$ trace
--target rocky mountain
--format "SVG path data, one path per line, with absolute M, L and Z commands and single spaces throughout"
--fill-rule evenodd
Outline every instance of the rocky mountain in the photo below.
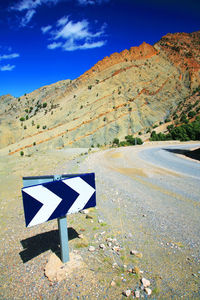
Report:
M 104 145 L 112 143 L 114 138 L 122 139 L 127 135 L 145 134 L 156 123 L 165 121 L 181 102 L 192 95 L 193 91 L 199 87 L 200 83 L 200 31 L 192 33 L 184 33 L 168 34 L 153 46 L 146 43 L 112 55 L 100 61 L 78 78 L 74 80 L 65 80 L 46 86 L 17 98 L 8 95 L 0 97 L 0 147 L 5 149 L 10 155 L 25 149 L 28 154 L 38 148 L 85 147 Z

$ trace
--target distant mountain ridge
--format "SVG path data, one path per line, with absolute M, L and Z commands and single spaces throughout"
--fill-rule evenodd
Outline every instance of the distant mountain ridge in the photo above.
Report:
M 26 149 L 27 153 L 39 148 L 82 147 L 98 146 L 112 143 L 115 137 L 122 139 L 127 135 L 146 134 L 155 122 L 163 122 L 183 99 L 190 97 L 193 91 L 200 86 L 200 31 L 192 33 L 183 33 L 167 34 L 153 46 L 144 43 L 138 47 L 132 47 L 119 53 L 114 53 L 100 61 L 78 78 L 74 80 L 64 80 L 51 85 L 42 87 L 19 98 L 15 98 L 10 95 L 0 97 L 1 106 L 0 111 L 0 146 L 11 154 Z

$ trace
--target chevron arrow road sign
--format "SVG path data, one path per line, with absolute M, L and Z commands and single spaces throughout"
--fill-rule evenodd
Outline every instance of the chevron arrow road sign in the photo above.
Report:
M 82 210 L 87 208 L 96 206 L 95 176 L 93 172 L 88 174 L 61 175 L 59 180 L 53 180 L 50 175 L 49 178 L 39 179 L 40 184 L 34 184 L 36 180 L 30 178 L 30 186 L 22 187 L 22 193 L 25 217 L 26 226 L 29 227 L 57 218 L 60 218 L 72 213 L 76 213 Z M 43 181 L 44 179 L 44 183 L 40 183 Z

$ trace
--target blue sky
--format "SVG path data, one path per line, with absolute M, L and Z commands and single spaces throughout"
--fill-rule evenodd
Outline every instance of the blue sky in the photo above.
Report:
M 144 41 L 152 45 L 167 33 L 182 32 L 191 32 L 200 30 L 200 0 L 194 0 L 123 0 L 0 0 L 0 95 L 11 94 L 17 97 L 43 86 L 65 79 L 75 79 L 91 67 L 98 61 L 115 52 L 119 52 L 130 47 L 139 45 Z

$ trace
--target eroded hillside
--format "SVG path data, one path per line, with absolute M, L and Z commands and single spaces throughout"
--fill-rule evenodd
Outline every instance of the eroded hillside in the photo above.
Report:
M 115 53 L 99 62 L 78 78 L 72 81 L 66 80 L 47 86 L 43 87 L 17 99 L 8 95 L 0 98 L 1 104 L 0 118 L 1 126 L 0 144 L 10 155 L 25 149 L 28 153 L 40 146 L 51 148 L 60 147 L 86 147 L 109 144 L 116 137 L 121 139 L 130 134 L 145 133 L 154 124 L 167 118 L 181 100 L 189 96 L 200 83 L 199 74 L 200 67 L 199 60 L 200 55 L 199 46 L 199 32 L 189 34 L 168 34 L 153 46 L 144 43 L 138 47 L 133 47 L 120 53 Z

